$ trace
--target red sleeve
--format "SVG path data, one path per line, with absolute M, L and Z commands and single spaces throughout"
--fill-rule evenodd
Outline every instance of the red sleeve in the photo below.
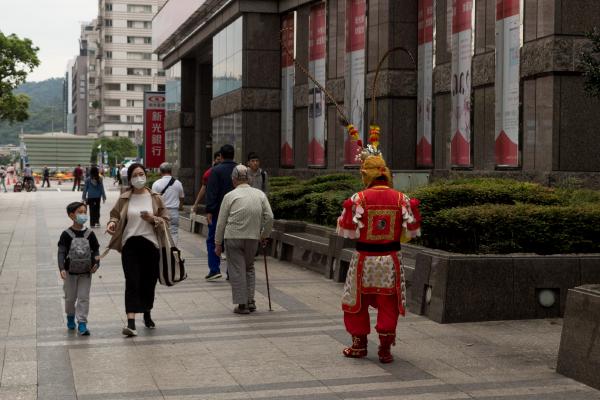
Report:
M 202 184 L 207 186 L 209 178 L 212 170 L 212 168 L 210 168 L 204 172 L 202 179 Z

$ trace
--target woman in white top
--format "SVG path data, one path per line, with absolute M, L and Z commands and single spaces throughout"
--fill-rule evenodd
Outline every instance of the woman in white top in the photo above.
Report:
M 143 165 L 135 163 L 128 168 L 127 177 L 129 184 L 129 189 L 122 194 L 111 212 L 111 217 L 107 227 L 107 232 L 113 236 L 109 244 L 109 248 L 120 251 L 126 284 L 125 295 L 125 307 L 128 322 L 121 332 L 127 336 L 136 336 L 135 313 L 143 313 L 145 326 L 151 329 L 155 328 L 155 324 L 151 317 L 155 294 L 155 289 L 159 273 L 159 261 L 160 257 L 158 240 L 155 228 L 161 224 L 168 223 L 169 219 L 167 211 L 159 194 L 152 191 L 145 186 L 146 180 L 146 171 Z

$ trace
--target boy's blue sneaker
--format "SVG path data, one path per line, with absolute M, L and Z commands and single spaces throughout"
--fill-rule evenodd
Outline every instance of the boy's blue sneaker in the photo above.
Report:
M 67 315 L 67 328 L 70 330 L 75 330 L 76 326 L 75 321 L 75 316 L 71 316 Z
M 87 324 L 84 322 L 80 322 L 78 326 L 78 331 L 79 335 L 83 336 L 87 336 L 91 334 L 87 328 Z

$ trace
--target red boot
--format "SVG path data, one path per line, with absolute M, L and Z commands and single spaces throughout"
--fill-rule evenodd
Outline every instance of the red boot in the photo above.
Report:
M 343 352 L 344 356 L 352 358 L 362 358 L 367 356 L 367 335 L 361 335 L 359 336 L 352 336 L 352 346 L 344 349 Z
M 378 353 L 379 359 L 381 363 L 391 363 L 394 359 L 391 353 L 391 346 L 395 344 L 395 333 L 380 333 L 379 336 L 380 340 L 380 344 Z

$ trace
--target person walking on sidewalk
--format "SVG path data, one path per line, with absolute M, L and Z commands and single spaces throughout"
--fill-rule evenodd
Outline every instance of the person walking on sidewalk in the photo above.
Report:
M 2 186 L 5 193 L 7 192 L 5 181 L 7 174 L 6 170 L 5 170 L 4 166 L 0 166 L 0 182 Z
M 128 180 L 127 181 L 128 173 L 128 168 L 124 165 L 126 164 L 122 164 L 122 168 L 120 170 L 120 179 L 122 187 L 122 188 L 126 189 L 127 188 L 130 186 Z
M 69 203 L 66 209 L 69 217 L 73 222 L 71 226 L 61 234 L 58 244 L 58 264 L 61 278 L 64 282 L 63 286 L 65 297 L 65 311 L 67 319 L 67 328 L 75 331 L 77 321 L 78 334 L 85 336 L 91 334 L 87 328 L 89 309 L 89 303 L 92 275 L 99 268 L 99 243 L 93 231 L 84 227 L 87 220 L 87 208 L 85 204 L 80 202 Z
M 212 166 L 204 172 L 202 176 L 201 187 L 198 193 L 195 201 L 192 207 L 192 211 L 197 214 L 198 210 L 198 207 L 201 202 L 205 198 L 208 181 L 213 168 L 221 162 L 222 160 L 220 151 L 214 153 Z
M 80 191 L 81 181 L 83 175 L 83 171 L 81 167 L 81 164 L 78 164 L 76 168 L 74 169 L 73 174 L 73 179 L 74 179 L 73 183 L 73 187 L 72 191 L 76 191 L 74 190 Z
M 404 272 L 400 260 L 400 244 L 409 240 L 419 234 L 420 218 L 417 207 L 419 201 L 409 199 L 406 195 L 393 189 L 391 174 L 380 154 L 370 155 L 366 149 L 360 171 L 366 189 L 355 194 L 344 202 L 344 209 L 338 220 L 337 233 L 356 240 L 356 251 L 351 260 L 342 297 L 342 305 L 346 330 L 352 335 L 352 346 L 344 349 L 343 353 L 346 357 L 361 358 L 367 356 L 367 336 L 370 332 L 369 305 L 377 309 L 377 322 L 375 328 L 379 335 L 380 343 L 378 354 L 380 362 L 387 363 L 392 362 L 391 346 L 395 343 L 396 329 L 399 315 L 405 316 L 406 293 Z
M 47 185 L 48 189 L 50 186 L 49 178 L 50 174 L 49 169 L 47 166 L 44 166 L 43 171 L 43 182 L 41 187 L 43 188 L 46 183 Z
M 227 239 L 228 269 L 232 291 L 233 303 L 238 305 L 234 308 L 234 313 L 247 314 L 256 310 L 254 295 L 255 291 L 255 279 L 254 258 L 260 242 L 264 242 L 270 235 L 273 223 L 273 214 L 266 195 L 260 190 L 252 187 L 248 184 L 249 170 L 245 165 L 238 165 L 233 169 L 231 177 L 234 189 L 225 195 L 220 208 L 215 237 L 215 251 L 217 256 L 221 256 L 223 241 Z
M 215 233 L 219 212 L 224 196 L 233 189 L 231 175 L 233 170 L 237 164 L 234 160 L 234 146 L 227 144 L 221 147 L 220 151 L 223 161 L 217 166 L 212 169 L 208 182 L 206 194 L 206 216 L 208 224 L 208 235 L 206 240 L 208 257 L 209 274 L 204 279 L 211 281 L 218 279 L 222 277 L 220 269 L 220 259 L 215 252 Z
M 85 181 L 82 196 L 82 201 L 89 206 L 90 212 L 90 225 L 92 228 L 96 227 L 100 227 L 100 201 L 106 202 L 106 195 L 102 177 L 100 176 L 98 167 L 94 166 L 90 168 L 90 176 Z
M 249 169 L 249 174 L 248 181 L 249 185 L 264 192 L 264 193 L 268 193 L 268 177 L 266 171 L 260 168 L 260 159 L 257 153 L 253 152 L 249 152 L 247 159 L 247 165 Z
M 161 179 L 157 180 L 152 186 L 152 191 L 161 194 L 164 203 L 170 215 L 170 227 L 171 235 L 175 245 L 178 243 L 179 213 L 183 209 L 184 193 L 183 186 L 180 181 L 172 176 L 172 165 L 164 161 L 159 167 L 161 175 Z
M 122 329 L 122 333 L 128 337 L 137 336 L 135 321 L 135 313 L 143 313 L 145 327 L 155 329 L 155 323 L 151 317 L 155 296 L 155 289 L 159 274 L 159 244 L 156 229 L 163 224 L 168 224 L 169 216 L 160 195 L 146 188 L 146 169 L 140 163 L 133 163 L 128 167 L 127 181 L 131 184 L 120 196 L 117 202 L 111 211 L 107 231 L 112 237 L 109 243 L 108 248 L 120 251 L 125 280 L 125 309 L 127 317 L 127 325 Z

